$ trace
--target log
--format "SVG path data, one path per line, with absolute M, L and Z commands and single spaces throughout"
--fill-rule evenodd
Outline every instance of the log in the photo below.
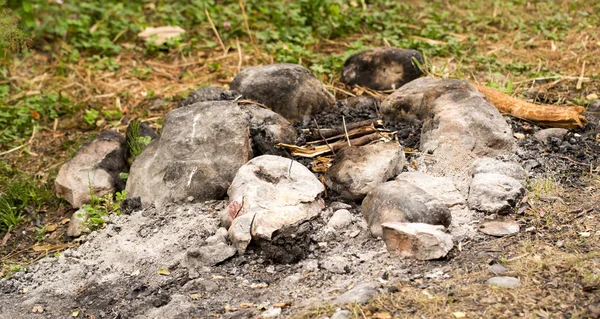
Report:
M 585 112 L 585 108 L 580 106 L 560 106 L 541 104 L 535 104 L 526 102 L 512 97 L 496 89 L 484 86 L 474 85 L 480 92 L 486 96 L 487 100 L 501 112 L 517 118 L 533 122 L 537 125 L 545 127 L 554 127 L 571 129 L 572 128 L 583 127 L 589 120 L 581 113 Z

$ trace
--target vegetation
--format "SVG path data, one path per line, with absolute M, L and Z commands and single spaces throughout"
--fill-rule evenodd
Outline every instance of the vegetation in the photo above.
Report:
M 164 114 L 195 88 L 204 85 L 226 85 L 241 68 L 251 65 L 279 62 L 299 63 L 310 69 L 340 98 L 351 89 L 338 82 L 344 60 L 353 53 L 375 46 L 395 46 L 420 50 L 425 56 L 427 69 L 433 76 L 461 78 L 495 87 L 517 96 L 536 83 L 554 97 L 550 102 L 588 105 L 591 94 L 600 94 L 600 69 L 599 0 L 547 1 L 481 1 L 432 0 L 418 2 L 382 0 L 301 0 L 271 1 L 189 0 L 104 0 L 0 0 L 0 243 L 2 268 L 5 273 L 13 273 L 40 257 L 26 249 L 37 242 L 60 243 L 67 225 L 62 222 L 74 212 L 53 195 L 52 186 L 58 168 L 87 140 L 108 129 L 124 132 L 129 120 L 143 121 L 160 130 Z M 593 219 L 576 218 L 567 213 L 571 208 L 550 206 L 539 199 L 565 192 L 550 178 L 531 181 L 529 197 L 537 202 L 525 218 L 546 237 L 530 236 L 518 245 L 517 254 L 530 254 L 520 259 L 508 255 L 503 259 L 517 270 L 511 275 L 522 275 L 539 281 L 554 274 L 588 286 L 598 281 L 598 273 L 591 260 L 599 258 L 589 252 L 599 249 L 591 240 L 583 241 L 577 233 L 597 227 Z M 363 307 L 351 308 L 357 316 L 410 309 L 434 316 L 447 317 L 454 312 L 468 311 L 464 302 L 487 292 L 476 279 L 484 277 L 485 269 L 463 274 L 440 289 L 427 294 L 411 286 L 401 287 L 404 299 L 391 298 Z M 118 213 L 124 193 L 97 198 L 83 208 L 88 212 L 90 229 L 103 226 L 105 216 Z M 533 301 L 526 292 L 535 288 L 535 282 L 528 282 L 513 295 L 494 291 L 495 296 L 518 308 L 534 304 L 551 312 L 560 302 L 559 297 Z M 163 44 L 142 41 L 137 35 L 146 27 L 181 26 L 187 33 Z M 130 147 L 133 157 L 138 156 L 149 141 L 133 129 Z M 553 240 L 565 241 L 564 248 L 540 249 L 554 244 Z M 556 227 L 572 224 L 564 236 Z M 334 308 L 326 308 L 314 315 L 330 315 Z M 538 259 L 556 256 L 551 262 L 543 263 Z M 545 317 L 548 311 L 530 315 Z M 576 291 L 576 286 L 566 285 L 567 289 Z M 557 275 L 556 268 L 565 270 Z
M 90 230 L 94 230 L 103 226 L 106 222 L 105 218 L 102 218 L 112 214 L 121 215 L 120 204 L 126 197 L 126 192 L 122 191 L 115 194 L 110 194 L 100 197 L 91 194 L 91 200 L 90 204 L 83 205 L 81 209 L 85 211 L 87 215 L 86 225 Z M 84 216 L 79 216 L 77 217 L 81 218 Z

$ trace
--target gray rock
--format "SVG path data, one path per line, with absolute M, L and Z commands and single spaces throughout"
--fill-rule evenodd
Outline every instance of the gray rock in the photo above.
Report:
M 534 137 L 545 144 L 549 144 L 548 143 L 549 138 L 553 137 L 562 140 L 567 133 L 568 133 L 568 129 L 562 128 L 546 128 L 548 129 L 543 129 L 534 133 Z
M 347 259 L 341 256 L 334 256 L 323 259 L 320 263 L 320 268 L 332 273 L 341 274 L 349 273 L 350 271 L 349 263 Z
M 331 317 L 331 319 L 350 319 L 352 318 L 352 314 L 349 310 L 343 309 L 338 309 Z
M 443 231 L 445 227 L 438 225 L 434 225 L 419 223 L 402 223 L 392 222 L 382 224 L 383 232 L 383 238 L 390 253 L 404 257 L 414 257 L 420 260 L 429 260 L 438 259 L 446 256 L 453 247 L 453 241 L 451 235 Z
M 352 206 L 348 204 L 342 202 L 336 201 L 337 202 L 332 202 L 329 207 L 330 208 L 335 211 L 336 210 L 344 209 L 348 209 L 352 208 Z
M 241 71 L 233 80 L 230 85 L 231 89 L 239 92 L 246 98 L 256 101 L 269 107 L 275 112 L 290 120 L 300 119 L 332 108 L 335 101 L 334 97 L 327 91 L 323 85 L 310 71 L 299 65 L 291 64 L 274 64 L 270 65 L 249 67 Z
M 422 189 L 411 184 L 401 181 L 391 181 L 382 184 L 373 189 L 366 197 L 362 204 L 362 211 L 371 232 L 374 237 L 382 237 L 382 231 L 381 224 L 391 222 L 424 223 L 449 227 L 451 220 L 451 215 L 449 209 L 442 203 L 427 193 Z
M 423 172 L 415 171 L 413 172 L 405 172 L 397 176 L 396 180 L 410 183 L 420 188 L 449 207 L 466 204 L 466 200 L 459 191 L 458 191 L 451 178 L 447 177 L 435 177 Z
M 207 238 L 206 239 L 206 243 L 209 245 L 213 245 L 221 243 L 227 244 L 227 237 L 228 233 L 226 228 L 222 227 L 220 228 L 219 228 L 215 234 Z
M 600 112 L 600 100 L 598 99 L 595 100 L 590 102 L 586 110 L 588 112 Z
M 182 107 L 202 102 L 215 101 L 224 101 L 233 100 L 241 96 L 238 92 L 232 91 L 225 91 L 220 88 L 212 86 L 206 86 L 202 87 L 191 93 L 180 103 L 179 107 Z
M 511 177 L 505 175 L 492 173 L 480 173 L 475 175 L 471 183 L 468 199 L 469 208 L 488 213 L 496 213 L 505 214 L 510 212 L 520 197 L 524 194 L 525 190 L 521 182 Z
M 246 104 L 241 107 L 251 114 L 251 124 L 250 131 L 252 138 L 252 145 L 254 156 L 265 155 L 274 155 L 287 156 L 287 151 L 276 147 L 277 143 L 296 144 L 297 132 L 290 122 L 282 116 L 274 112 L 253 104 Z
M 503 266 L 499 264 L 494 264 L 489 267 L 489 271 L 495 275 L 500 276 L 506 273 L 507 269 Z
M 190 293 L 207 292 L 214 292 L 219 290 L 219 288 L 218 284 L 211 280 L 201 279 L 203 278 L 197 278 L 199 279 L 194 279 L 189 281 L 183 286 L 183 290 Z
M 512 154 L 516 144 L 510 127 L 496 108 L 485 100 L 485 97 L 466 81 L 446 79 L 435 79 L 428 77 L 423 77 L 415 80 L 401 87 L 383 101 L 381 107 L 381 111 L 386 121 L 397 122 L 423 122 L 420 144 L 420 150 L 429 154 L 426 158 L 427 162 L 428 172 L 438 176 L 446 176 L 453 177 L 457 187 L 462 193 L 468 186 L 467 178 L 463 173 L 465 168 L 476 158 L 486 156 L 495 157 L 495 156 Z
M 204 246 L 199 248 L 189 250 L 187 253 L 187 257 L 186 261 L 188 269 L 189 267 L 197 268 L 203 266 L 214 266 L 219 264 L 229 259 L 235 255 L 237 251 L 235 248 L 223 243 L 217 243 L 217 244 L 208 246 Z
M 518 278 L 501 276 L 502 277 L 495 277 L 488 279 L 487 283 L 492 286 L 495 286 L 505 288 L 515 288 L 520 286 L 520 281 Z
M 382 287 L 380 283 L 373 282 L 371 283 L 362 283 L 357 285 L 345 293 L 339 296 L 334 300 L 333 304 L 364 304 L 379 294 L 379 289 Z
M 320 194 L 324 191 L 324 187 L 314 175 L 306 167 L 299 163 L 286 158 L 270 155 L 264 155 L 253 159 L 239 169 L 228 191 L 230 203 L 228 207 L 229 217 L 233 219 L 229 232 L 230 239 L 241 253 L 245 250 L 244 243 L 240 238 L 248 239 L 248 234 L 239 233 L 251 231 L 251 238 L 270 240 L 274 232 L 290 225 L 316 217 L 324 207 Z M 248 220 L 247 213 L 252 215 L 250 222 L 252 228 L 248 229 Z
M 353 216 L 347 209 L 341 209 L 334 212 L 333 215 L 329 221 L 328 220 L 327 226 L 333 229 L 337 230 L 341 230 L 352 224 Z
M 501 174 L 515 179 L 522 182 L 526 180 L 528 175 L 526 170 L 519 164 L 514 162 L 505 162 L 495 159 L 488 157 L 484 157 L 476 160 L 472 163 L 470 168 L 470 172 L 472 176 L 479 174 L 491 173 L 496 174 Z
M 518 233 L 520 229 L 519 224 L 513 221 L 486 221 L 481 224 L 479 230 L 484 233 L 492 236 L 501 237 Z
M 266 310 L 261 313 L 261 317 L 264 318 L 271 318 L 278 317 L 280 314 L 281 316 L 282 309 L 277 307 L 269 306 Z
M 352 200 L 360 200 L 371 190 L 378 185 L 394 177 L 401 172 L 406 160 L 402 147 L 396 141 L 385 143 L 377 143 L 359 147 L 347 147 L 337 153 L 332 165 L 327 171 L 325 175 L 325 182 L 327 186 L 344 198 Z
M 71 237 L 79 237 L 84 232 L 89 232 L 89 228 L 84 224 L 87 222 L 88 216 L 86 209 L 80 209 L 73 213 L 70 219 L 69 224 L 67 231 L 67 235 Z
M 83 145 L 77 152 L 74 157 L 64 164 L 59 171 L 55 181 L 56 195 L 68 201 L 73 207 L 78 208 L 90 202 L 92 193 L 96 196 L 101 197 L 107 194 L 114 193 L 122 190 L 125 185 L 119 174 L 128 171 L 126 159 L 127 148 L 125 144 L 125 140 L 119 133 L 112 131 L 106 131 L 101 133 L 98 137 L 90 142 Z
M 377 90 L 383 90 L 396 89 L 409 82 L 421 76 L 423 73 L 417 64 L 413 59 L 416 59 L 421 66 L 424 66 L 423 56 L 420 52 L 415 50 L 386 47 L 380 47 L 359 52 L 351 56 L 345 61 L 341 77 L 342 82 L 351 86 L 358 85 Z
M 190 197 L 196 202 L 223 198 L 238 169 L 251 157 L 249 138 L 250 116 L 234 103 L 222 102 L 204 102 L 176 109 L 168 113 L 163 125 L 163 130 L 160 139 L 153 141 L 134 162 L 131 168 L 126 188 L 128 197 L 141 197 L 142 205 L 146 207 L 153 203 L 158 207 L 170 202 L 177 203 L 186 202 Z

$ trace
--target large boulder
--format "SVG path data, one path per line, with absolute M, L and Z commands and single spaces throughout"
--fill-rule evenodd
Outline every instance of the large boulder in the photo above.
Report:
M 128 197 L 140 197 L 144 208 L 153 203 L 158 207 L 170 202 L 201 201 L 223 198 L 238 169 L 251 158 L 250 137 L 250 116 L 235 103 L 220 101 L 198 103 L 170 111 L 164 122 L 161 137 L 151 143 L 135 161 L 132 165 L 126 188 Z
M 413 81 L 400 88 L 382 102 L 381 111 L 387 121 L 395 122 L 410 121 L 421 122 L 423 126 L 420 143 L 420 150 L 428 154 L 425 158 L 429 172 L 439 175 L 455 177 L 454 181 L 458 189 L 465 194 L 468 187 L 468 175 L 464 173 L 466 167 L 477 157 L 505 155 L 512 153 L 515 147 L 515 142 L 512 136 L 512 130 L 497 109 L 491 104 L 486 101 L 485 96 L 476 90 L 472 85 L 465 81 L 449 79 L 434 79 L 427 76 Z
M 418 64 L 424 66 L 424 60 L 422 54 L 416 50 L 387 47 L 380 47 L 363 51 L 355 54 L 351 56 L 345 61 L 341 78 L 342 82 L 351 85 L 358 85 L 377 90 L 383 90 L 396 89 L 409 82 L 424 75 Z
M 73 207 L 78 208 L 90 202 L 92 194 L 99 197 L 120 191 L 124 188 L 125 184 L 119 176 L 120 172 L 128 172 L 126 159 L 127 149 L 125 140 L 119 133 L 112 131 L 104 131 L 97 138 L 82 146 L 77 152 L 74 157 L 61 167 L 55 181 L 55 187 L 57 196 L 63 198 L 69 202 Z
M 441 202 L 420 188 L 404 181 L 397 181 L 395 180 L 381 184 L 370 191 L 363 201 L 362 206 L 362 212 L 368 224 L 372 235 L 376 237 L 382 237 L 382 228 L 381 224 L 389 222 L 414 223 L 425 223 L 435 225 L 441 225 L 448 227 L 451 222 L 451 215 L 449 209 Z
M 320 81 L 308 70 L 300 65 L 290 64 L 274 64 L 270 65 L 249 67 L 241 71 L 233 80 L 230 85 L 231 89 L 241 93 L 246 99 L 250 99 L 265 105 L 289 120 L 297 120 L 332 108 L 335 102 L 334 97 L 328 92 Z
M 276 232 L 290 226 L 315 218 L 325 206 L 319 195 L 324 191 L 324 186 L 306 167 L 295 161 L 282 157 L 270 155 L 263 155 L 253 159 L 239 169 L 228 191 L 230 203 L 225 212 L 231 220 L 231 225 L 229 229 L 229 238 L 240 253 L 244 252 L 251 240 L 263 240 L 270 241 Z
M 340 194 L 344 198 L 352 200 L 359 200 L 364 198 L 369 191 L 378 185 L 396 176 L 401 172 L 406 160 L 403 149 L 396 141 L 384 143 L 377 143 L 359 147 L 347 147 L 338 152 L 332 165 L 327 171 L 325 175 L 325 182 L 327 186 L 335 192 Z

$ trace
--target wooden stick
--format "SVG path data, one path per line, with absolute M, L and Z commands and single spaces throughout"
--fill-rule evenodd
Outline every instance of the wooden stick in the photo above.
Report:
M 349 138 L 344 116 L 342 116 L 343 124 L 343 125 L 345 136 L 347 140 L 348 146 L 352 146 L 350 142 L 350 138 Z
M 344 134 L 344 127 L 328 129 L 321 129 L 317 128 L 317 130 L 311 130 L 310 132 L 311 138 L 316 140 L 320 137 L 328 138 L 339 135 Z M 353 130 L 360 127 L 371 126 L 383 126 L 383 122 L 380 120 L 366 120 L 357 122 L 349 123 L 346 126 L 348 130 Z
M 478 90 L 485 95 L 489 102 L 495 106 L 500 112 L 525 120 L 530 121 L 540 126 L 566 128 L 571 128 L 582 127 L 588 122 L 586 117 L 581 114 L 585 112 L 585 108 L 578 106 L 558 106 L 541 104 L 541 105 L 526 102 L 512 97 L 496 89 L 484 86 L 474 85 Z
M 362 136 L 369 134 L 374 133 L 378 131 L 377 127 L 376 129 L 373 125 L 371 126 L 365 126 L 361 127 L 348 131 L 347 135 L 344 133 L 326 138 L 321 140 L 317 140 L 308 142 L 305 144 L 312 145 L 320 143 L 322 142 L 320 141 L 324 141 L 326 142 L 339 139 L 348 136 L 351 138 Z
M 240 46 L 239 39 L 236 38 L 236 45 L 238 53 L 238 59 L 237 72 L 238 74 L 241 70 L 243 62 L 243 58 L 242 53 Z
M 321 129 L 320 131 L 318 123 L 315 118 L 313 120 L 317 128 L 317 130 L 321 136 L 322 139 L 330 149 L 333 154 L 335 155 L 335 151 L 333 149 L 329 144 L 327 139 L 321 134 Z
M 333 151 L 337 152 L 342 149 L 348 147 L 348 143 L 344 140 L 330 144 L 329 146 L 325 145 L 302 147 L 294 145 L 280 143 L 276 146 L 286 148 L 292 156 L 295 156 L 311 158 L 332 152 Z M 381 138 L 390 138 L 390 134 L 377 132 L 371 134 L 359 137 L 351 140 L 352 146 L 362 146 L 377 140 Z

